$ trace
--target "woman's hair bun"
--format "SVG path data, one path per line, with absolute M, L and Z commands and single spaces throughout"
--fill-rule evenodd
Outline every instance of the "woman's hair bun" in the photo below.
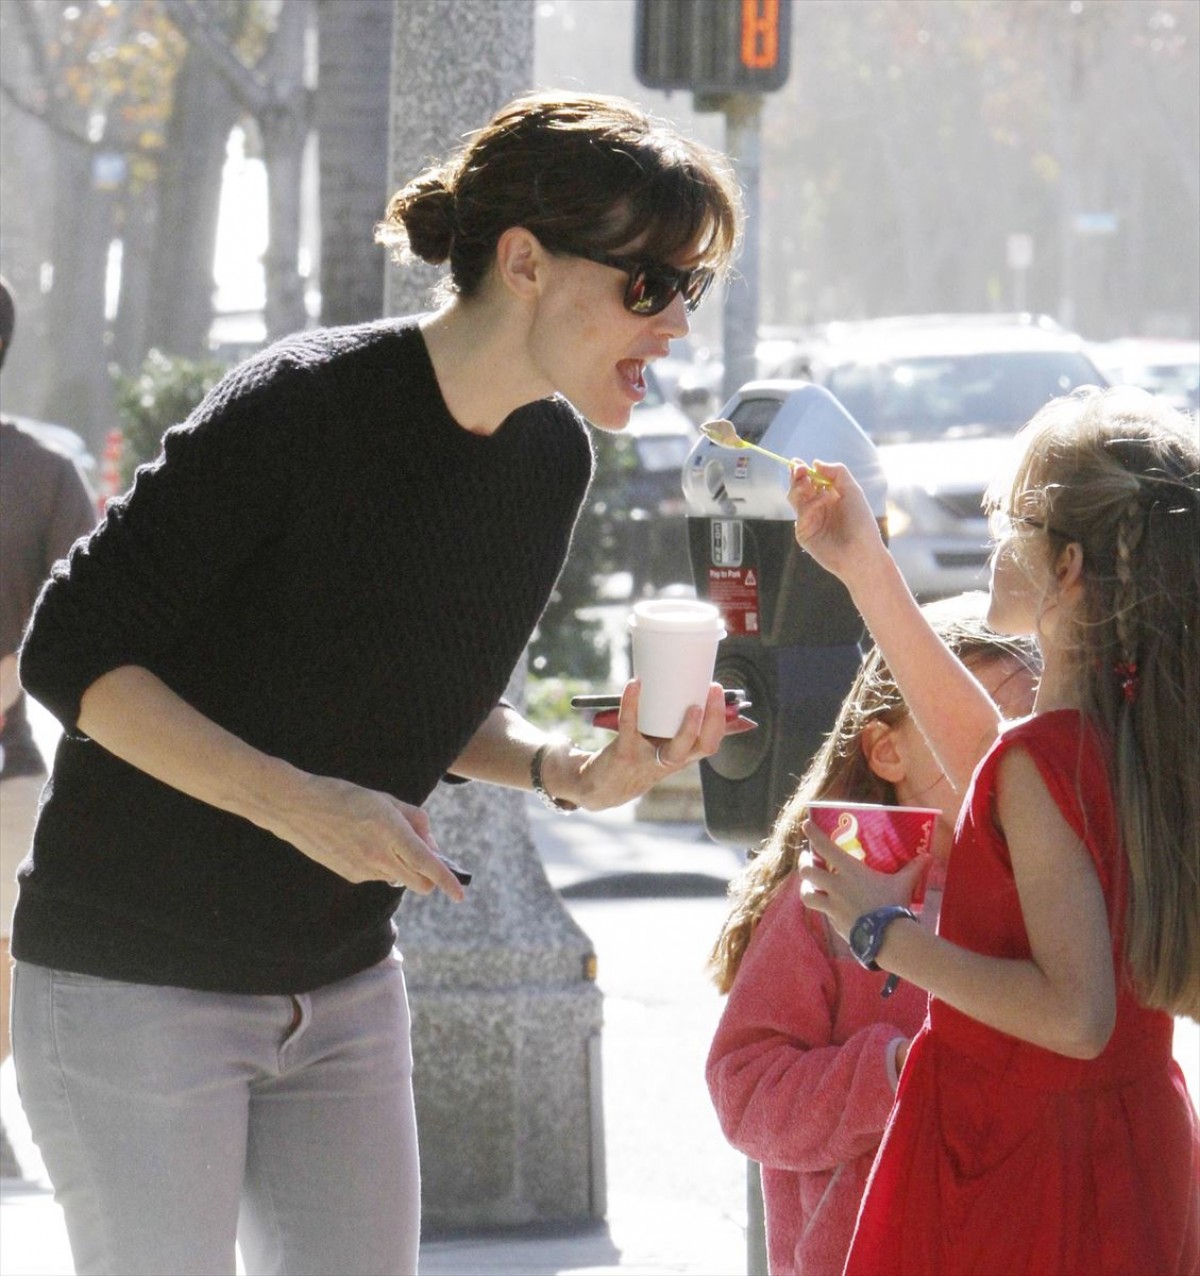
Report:
M 399 258 L 412 255 L 434 266 L 448 260 L 454 235 L 454 195 L 447 185 L 443 170 L 428 170 L 391 196 L 384 220 L 376 229 L 376 240 L 391 247 Z

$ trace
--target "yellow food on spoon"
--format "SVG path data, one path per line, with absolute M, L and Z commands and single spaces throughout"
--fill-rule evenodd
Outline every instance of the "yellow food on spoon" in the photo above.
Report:
M 756 451 L 790 468 L 798 467 L 806 471 L 816 485 L 824 487 L 833 487 L 832 481 L 820 474 L 808 463 L 798 460 L 791 460 L 740 437 L 733 423 L 726 419 L 720 418 L 702 424 L 700 428 L 702 433 L 718 446 L 734 449 L 744 449 Z

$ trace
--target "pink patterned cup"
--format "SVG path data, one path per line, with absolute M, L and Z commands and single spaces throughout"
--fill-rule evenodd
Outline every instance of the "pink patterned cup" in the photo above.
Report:
M 808 804 L 809 816 L 843 851 L 865 861 L 873 870 L 894 874 L 915 856 L 930 851 L 936 821 L 942 813 L 940 809 L 832 801 L 813 801 Z M 926 881 L 916 888 L 912 903 L 923 903 Z

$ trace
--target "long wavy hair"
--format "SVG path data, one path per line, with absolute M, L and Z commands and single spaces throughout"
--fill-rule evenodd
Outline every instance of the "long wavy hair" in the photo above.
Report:
M 1081 708 L 1112 745 L 1112 783 L 1130 874 L 1125 910 L 1125 956 L 1136 991 L 1145 1005 L 1200 1020 L 1200 439 L 1196 423 L 1140 389 L 1087 387 L 1048 403 L 1021 432 L 1025 443 L 1016 472 L 989 492 L 989 505 L 1023 526 L 1008 550 L 1033 583 L 1047 583 L 1062 549 L 1074 542 L 1082 549 L 1083 606 L 1076 611 L 1065 640 Z
M 730 910 L 708 960 L 708 969 L 720 993 L 728 993 L 759 920 L 779 890 L 788 882 L 807 843 L 801 830 L 810 801 L 837 800 L 894 805 L 898 801 L 894 785 L 874 773 L 862 746 L 865 729 L 875 721 L 897 727 L 910 713 L 877 646 L 868 652 L 837 716 L 834 726 L 812 759 L 793 794 L 779 812 L 766 843 L 729 885 Z M 987 596 L 976 593 L 927 605 L 922 611 L 949 648 L 970 667 L 1006 658 L 1036 674 L 1040 666 L 1036 647 L 1030 640 L 997 635 L 984 624 Z

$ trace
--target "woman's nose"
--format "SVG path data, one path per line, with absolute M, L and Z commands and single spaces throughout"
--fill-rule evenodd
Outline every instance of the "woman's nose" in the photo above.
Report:
M 669 338 L 674 339 L 686 336 L 690 331 L 690 322 L 682 293 L 678 293 L 669 304 L 658 316 L 661 328 Z

